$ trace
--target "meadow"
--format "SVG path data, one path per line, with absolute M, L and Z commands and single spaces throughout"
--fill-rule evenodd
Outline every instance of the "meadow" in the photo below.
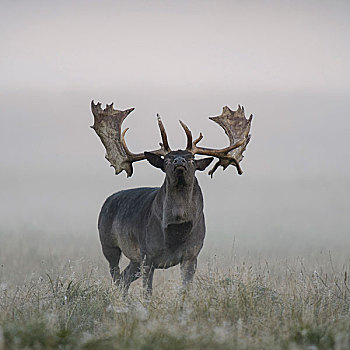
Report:
M 96 227 L 97 215 L 105 197 L 121 189 L 143 186 L 160 186 L 164 175 L 142 162 L 136 165 L 134 177 L 115 176 L 104 159 L 104 149 L 90 128 L 92 117 L 89 108 L 90 94 L 67 94 L 58 95 L 20 96 L 21 103 L 13 110 L 19 95 L 7 95 L 2 105 L 6 107 L 7 128 L 3 128 L 0 140 L 5 150 L 11 145 L 11 151 L 2 153 L 0 213 L 0 349 L 195 349 L 338 349 L 350 349 L 350 285 L 348 276 L 350 264 L 349 175 L 346 118 L 348 107 L 348 96 L 264 94 L 240 96 L 251 112 L 259 111 L 253 126 L 251 142 L 244 161 L 244 174 L 241 178 L 232 170 L 218 171 L 213 180 L 204 173 L 198 175 L 204 196 L 207 234 L 192 288 L 184 293 L 180 288 L 179 267 L 155 272 L 154 296 L 149 300 L 144 299 L 140 280 L 132 284 L 128 298 L 123 298 L 120 290 L 111 283 L 107 263 L 102 255 Z M 140 151 L 157 144 L 159 137 L 153 116 L 154 111 L 165 111 L 167 128 L 173 130 L 170 143 L 184 147 L 183 133 L 178 132 L 179 112 L 168 107 L 183 99 L 184 121 L 199 126 L 197 117 L 214 113 L 233 96 L 224 95 L 217 100 L 201 95 L 170 100 L 155 93 L 140 97 L 117 91 L 106 95 L 99 93 L 103 101 L 125 100 L 125 108 L 134 106 L 134 99 L 141 113 L 128 121 L 133 134 L 130 149 Z M 213 130 L 208 121 L 192 132 L 203 131 L 207 140 L 217 140 L 219 146 L 225 146 L 222 130 Z M 326 141 L 330 135 L 336 135 L 331 148 Z M 146 140 L 143 134 L 144 129 L 153 132 Z M 303 107 L 295 114 L 295 100 Z M 14 143 L 14 134 L 22 143 Z M 66 105 L 72 108 L 67 115 Z
M 304 257 L 264 257 L 239 253 L 239 247 L 232 246 L 229 254 L 218 254 L 207 249 L 200 256 L 199 266 L 193 286 L 187 291 L 181 290 L 178 267 L 156 272 L 154 292 L 150 300 L 144 298 L 140 281 L 133 283 L 128 297 L 124 298 L 121 291 L 111 283 L 107 265 L 100 251 L 97 238 L 93 236 L 47 234 L 29 231 L 21 233 L 2 232 L 0 251 L 0 349 L 220 349 L 350 349 L 350 284 L 348 278 L 350 262 L 345 250 L 333 257 L 331 251 L 319 252 L 314 256 Z M 122 265 L 128 261 L 124 257 Z

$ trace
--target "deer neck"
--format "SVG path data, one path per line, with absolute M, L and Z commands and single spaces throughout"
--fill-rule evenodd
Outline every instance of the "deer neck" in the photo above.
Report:
M 198 183 L 196 178 L 194 178 L 193 183 L 180 186 L 176 186 L 169 183 L 166 178 L 161 188 L 162 197 L 162 225 L 164 229 L 170 225 L 182 224 L 189 222 L 193 222 L 196 210 L 196 196 L 198 191 L 197 187 L 199 187 Z

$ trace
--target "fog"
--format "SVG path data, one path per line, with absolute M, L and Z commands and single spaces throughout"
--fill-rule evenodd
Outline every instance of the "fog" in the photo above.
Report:
M 134 165 L 134 176 L 127 180 L 125 173 L 115 176 L 104 156 L 104 148 L 90 126 L 93 120 L 89 101 L 113 102 L 118 109 L 137 107 L 124 123 L 128 128 L 127 142 L 131 150 L 138 152 L 157 148 L 160 139 L 155 114 L 161 113 L 172 149 L 184 148 L 186 138 L 177 120 L 184 120 L 196 136 L 201 131 L 204 135 L 201 145 L 211 147 L 225 147 L 228 141 L 222 129 L 207 118 L 221 113 L 222 107 L 227 105 L 234 109 L 240 104 L 245 106 L 247 114 L 253 113 L 252 138 L 241 164 L 244 174 L 240 177 L 233 167 L 217 172 L 212 180 L 205 172 L 198 175 L 204 196 L 207 227 L 205 251 L 229 253 L 233 244 L 244 253 L 281 255 L 296 254 L 314 254 L 320 251 L 347 252 L 350 243 L 349 198 L 350 173 L 349 158 L 349 51 L 348 39 L 350 31 L 348 2 L 247 2 L 224 1 L 156 2 L 63 1 L 58 4 L 36 1 L 30 2 L 2 2 L 1 20 L 0 97 L 2 127 L 0 131 L 1 197 L 0 201 L 1 240 L 38 231 L 45 235 L 79 236 L 97 240 L 96 222 L 100 207 L 107 196 L 123 188 L 161 185 L 164 174 L 143 161 Z

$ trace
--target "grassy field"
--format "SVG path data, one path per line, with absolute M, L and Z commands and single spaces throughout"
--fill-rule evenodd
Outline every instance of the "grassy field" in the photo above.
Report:
M 180 289 L 178 268 L 156 272 L 154 294 L 150 301 L 144 299 L 140 282 L 133 283 L 128 298 L 123 298 L 121 292 L 111 283 L 106 262 L 101 254 L 96 237 L 85 238 L 54 235 L 50 237 L 42 233 L 18 234 L 2 233 L 0 251 L 0 349 L 199 349 L 350 349 L 350 284 L 348 280 L 349 258 L 346 254 L 332 256 L 331 252 L 324 252 L 315 257 L 304 257 L 287 258 L 239 256 L 233 250 L 229 260 L 206 251 L 201 254 L 198 271 L 192 288 L 183 294 Z

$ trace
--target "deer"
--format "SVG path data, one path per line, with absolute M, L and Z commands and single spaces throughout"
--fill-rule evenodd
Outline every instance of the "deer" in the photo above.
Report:
M 103 109 L 99 101 L 96 105 L 93 100 L 90 105 L 95 122 L 92 126 L 107 151 L 105 157 L 118 175 L 124 170 L 129 178 L 133 173 L 133 163 L 146 159 L 152 166 L 165 172 L 165 178 L 161 187 L 145 187 L 122 190 L 108 197 L 101 208 L 98 220 L 98 230 L 103 254 L 109 264 L 109 268 L 113 281 L 127 293 L 131 283 L 142 276 L 145 295 L 152 296 L 152 283 L 155 269 L 165 269 L 180 264 L 183 289 L 191 284 L 197 267 L 197 258 L 203 246 L 206 230 L 203 208 L 203 195 L 198 181 L 195 175 L 196 171 L 204 171 L 215 158 L 219 159 L 209 172 L 211 178 L 220 166 L 225 170 L 230 164 L 235 167 L 240 176 L 243 172 L 240 165 L 245 150 L 250 140 L 250 130 L 253 114 L 246 120 L 244 108 L 239 105 L 237 110 L 233 111 L 227 106 L 223 107 L 221 115 L 209 118 L 223 128 L 229 139 L 229 146 L 221 149 L 204 148 L 197 145 L 203 138 L 202 132 L 197 139 L 193 140 L 192 133 L 185 123 L 179 121 L 187 137 L 186 150 L 171 150 L 164 125 L 157 113 L 158 124 L 162 141 L 159 149 L 137 153 L 132 153 L 126 144 L 125 135 L 129 128 L 121 130 L 123 121 L 135 109 L 115 110 L 112 103 Z M 130 260 L 128 265 L 121 273 L 119 263 L 122 253 Z M 195 155 L 210 156 L 196 159 Z

